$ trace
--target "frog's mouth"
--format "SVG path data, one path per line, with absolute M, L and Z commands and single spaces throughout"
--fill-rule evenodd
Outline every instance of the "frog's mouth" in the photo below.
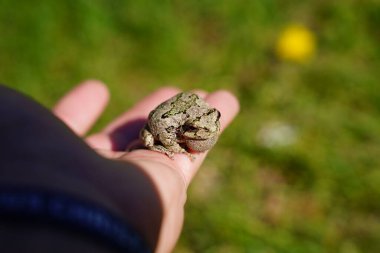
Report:
M 208 129 L 202 128 L 196 128 L 192 126 L 183 126 L 177 135 L 178 139 L 180 139 L 184 141 L 189 140 L 206 140 L 214 136 L 214 133 L 210 132 Z

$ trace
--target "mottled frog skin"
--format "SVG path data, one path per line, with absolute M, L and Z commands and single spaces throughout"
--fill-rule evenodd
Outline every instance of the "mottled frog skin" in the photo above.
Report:
M 194 157 L 190 152 L 203 152 L 214 146 L 218 138 L 220 130 L 220 112 L 216 109 L 211 107 L 202 99 L 198 95 L 188 92 L 182 92 L 162 103 L 150 112 L 147 123 L 140 133 L 140 137 L 144 144 L 148 149 L 160 152 L 165 154 L 171 158 L 173 158 L 174 153 L 182 153 L 187 154 L 193 161 Z

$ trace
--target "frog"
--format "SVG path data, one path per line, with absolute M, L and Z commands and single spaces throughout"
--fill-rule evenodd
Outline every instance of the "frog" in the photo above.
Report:
M 144 146 L 150 150 L 162 153 L 173 159 L 174 154 L 181 153 L 186 154 L 192 161 L 196 158 L 193 153 L 205 152 L 213 147 L 217 141 L 220 133 L 220 120 L 221 114 L 217 109 L 212 107 L 199 96 L 191 92 L 181 92 L 158 105 L 156 108 L 149 113 L 147 122 L 140 132 L 140 138 Z

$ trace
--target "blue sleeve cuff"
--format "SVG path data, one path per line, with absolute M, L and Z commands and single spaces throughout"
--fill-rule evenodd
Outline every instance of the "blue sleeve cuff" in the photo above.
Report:
M 129 226 L 125 221 L 103 208 L 93 203 L 68 195 L 62 193 L 31 189 L 22 188 L 0 188 L 0 218 L 5 219 L 9 218 L 16 219 L 28 220 L 47 223 L 53 226 L 59 226 L 81 232 L 91 236 L 102 242 L 123 252 L 147 253 L 151 251 L 140 235 Z

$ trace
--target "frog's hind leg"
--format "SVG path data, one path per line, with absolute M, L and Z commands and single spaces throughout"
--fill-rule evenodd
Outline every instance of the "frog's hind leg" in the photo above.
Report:
M 140 133 L 140 137 L 142 140 L 145 146 L 150 150 L 155 151 L 166 154 L 169 158 L 173 159 L 175 153 L 183 153 L 187 155 L 193 162 L 195 158 L 195 157 L 180 146 L 177 142 L 173 141 L 174 139 L 175 141 L 175 136 L 171 136 L 170 134 L 165 136 L 160 136 L 160 141 L 155 141 L 154 137 L 150 131 L 146 128 L 143 128 Z M 159 144 L 155 144 L 155 142 L 161 143 Z
M 179 144 L 175 133 L 173 132 L 168 132 L 159 135 L 159 139 L 163 147 L 161 147 L 165 149 L 169 152 L 174 153 L 181 153 L 185 154 L 193 161 L 195 157 L 191 154 Z
M 148 148 L 150 150 L 155 151 L 166 154 L 169 158 L 173 159 L 174 153 L 168 149 L 161 145 L 155 144 L 154 136 L 152 134 L 146 127 L 142 129 L 140 133 L 140 137 L 143 142 L 144 146 Z

